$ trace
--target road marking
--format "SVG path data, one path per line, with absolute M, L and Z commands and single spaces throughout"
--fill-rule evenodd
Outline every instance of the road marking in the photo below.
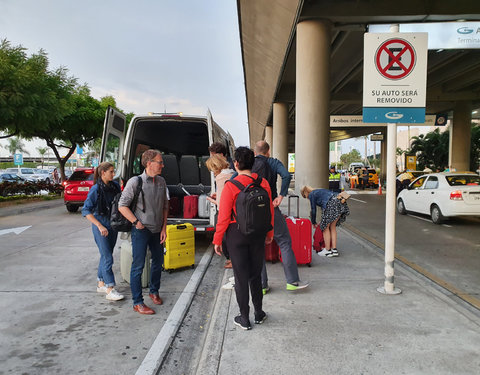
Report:
M 447 224 L 443 224 L 441 225 L 449 228 L 452 228 L 452 226 Z
M 32 226 L 24 226 L 26 227 L 22 227 L 12 228 L 8 229 L 0 230 L 0 236 L 6 234 L 10 233 L 14 233 L 18 235 L 24 231 L 30 228 Z
M 404 264 L 418 272 L 435 283 L 439 285 L 458 297 L 476 308 L 480 310 L 480 299 L 474 297 L 450 284 L 442 279 L 434 275 L 422 267 L 410 261 L 401 255 L 395 254 L 395 259 L 399 260 Z M 384 244 L 378 241 L 372 237 L 349 224 L 345 223 L 341 225 L 353 233 L 370 242 L 385 252 Z
M 426 221 L 427 222 L 432 223 L 431 220 L 424 218 L 413 215 L 407 214 L 407 216 L 419 219 L 420 220 Z
M 362 200 L 351 197 L 350 196 L 350 200 L 352 200 L 357 201 L 363 203 L 367 203 L 367 202 Z

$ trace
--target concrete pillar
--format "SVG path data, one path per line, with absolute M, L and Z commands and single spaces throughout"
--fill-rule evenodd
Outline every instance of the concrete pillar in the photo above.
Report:
M 384 139 L 381 143 L 381 148 L 380 153 L 381 153 L 380 157 L 381 159 L 380 174 L 379 178 L 381 179 L 382 183 L 387 180 L 386 179 L 387 158 L 387 138 L 386 131 L 382 131 L 383 139 Z
M 463 101 L 455 103 L 452 126 L 450 127 L 449 150 L 449 167 L 454 168 L 458 171 L 468 171 L 470 167 L 471 129 L 471 124 L 472 120 L 471 116 L 472 108 L 471 102 Z
M 265 129 L 265 138 L 264 140 L 271 146 L 269 147 L 273 147 L 272 142 L 273 144 L 273 130 L 272 126 L 266 126 Z
M 271 144 L 271 150 L 270 155 L 278 159 L 286 166 L 288 165 L 288 145 L 287 141 L 288 133 L 288 103 L 273 103 L 273 139 L 274 149 Z
M 329 144 L 330 120 L 329 116 L 330 86 L 329 82 L 330 70 L 330 63 L 331 23 L 326 20 L 308 20 L 300 22 L 297 26 L 296 75 L 296 120 L 295 143 L 295 189 L 298 194 L 303 185 L 309 185 L 315 188 L 328 188 Z

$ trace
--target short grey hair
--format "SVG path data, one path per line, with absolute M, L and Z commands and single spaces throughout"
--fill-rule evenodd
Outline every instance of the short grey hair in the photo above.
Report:
M 142 155 L 141 162 L 144 167 L 146 167 L 148 162 L 150 162 L 154 160 L 158 155 L 162 155 L 160 151 L 155 149 L 147 149 Z

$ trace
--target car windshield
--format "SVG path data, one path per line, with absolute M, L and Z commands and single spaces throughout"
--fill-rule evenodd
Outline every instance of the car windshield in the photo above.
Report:
M 448 182 L 450 186 L 455 186 L 476 185 L 480 185 L 480 176 L 471 174 L 473 175 L 462 175 L 446 176 L 447 182 Z
M 21 173 L 24 174 L 34 174 L 33 170 L 31 169 L 21 169 Z
M 76 171 L 70 176 L 69 181 L 89 181 L 93 180 L 94 176 L 93 172 L 91 171 Z

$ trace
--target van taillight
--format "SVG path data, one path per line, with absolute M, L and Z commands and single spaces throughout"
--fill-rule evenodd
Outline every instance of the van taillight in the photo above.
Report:
M 462 193 L 462 192 L 458 190 L 456 191 L 452 191 L 450 194 L 450 200 L 463 200 Z

